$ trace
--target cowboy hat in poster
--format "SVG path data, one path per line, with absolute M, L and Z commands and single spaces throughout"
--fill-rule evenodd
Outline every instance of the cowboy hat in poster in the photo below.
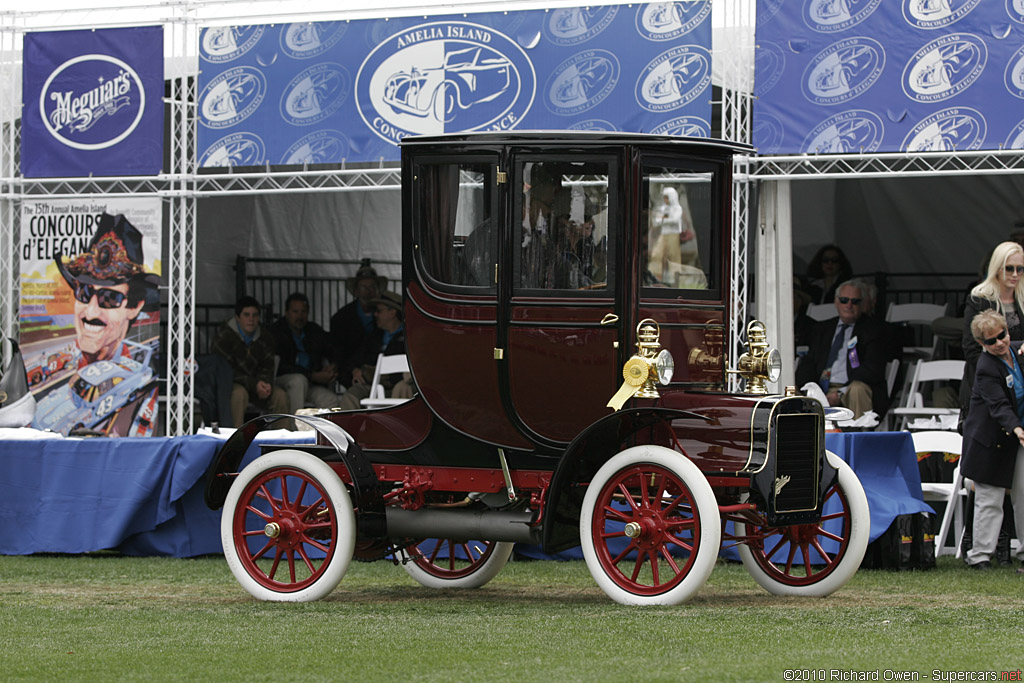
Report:
M 24 177 L 48 177 L 156 175 L 162 168 L 163 120 L 163 27 L 145 27 L 27 33 L 24 38 L 23 97 L 21 168 Z
M 24 201 L 22 215 L 20 337 L 29 385 L 38 402 L 33 427 L 67 434 L 79 428 L 111 436 L 147 436 L 156 430 L 157 373 L 155 363 L 159 348 L 159 287 L 161 272 L 161 206 L 158 198 L 102 199 Z

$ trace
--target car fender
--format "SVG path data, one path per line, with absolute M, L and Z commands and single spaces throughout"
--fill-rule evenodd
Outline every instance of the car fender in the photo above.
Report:
M 626 441 L 643 429 L 681 419 L 686 419 L 710 422 L 711 418 L 686 410 L 652 407 L 644 407 L 617 411 L 594 422 L 579 434 L 567 447 L 552 477 L 544 507 L 542 546 L 545 552 L 556 552 L 579 545 L 579 520 L 586 488 L 583 484 L 588 483 L 604 463 L 629 445 Z
M 346 466 L 352 481 L 352 502 L 357 512 L 357 525 L 360 536 L 380 537 L 386 534 L 386 525 L 382 484 L 378 479 L 370 461 L 348 433 L 336 424 L 317 416 L 268 414 L 254 418 L 237 429 L 220 449 L 207 468 L 204 498 L 208 507 L 215 510 L 223 506 L 233 479 L 232 475 L 238 472 L 243 456 L 258 434 L 280 419 L 291 419 L 309 425 L 333 447 L 338 459 Z

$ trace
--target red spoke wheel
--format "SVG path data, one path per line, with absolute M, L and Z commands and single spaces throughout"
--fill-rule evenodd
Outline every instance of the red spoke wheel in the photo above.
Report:
M 512 542 L 481 541 L 477 540 L 463 541 L 448 539 L 425 539 L 410 546 L 403 551 L 407 559 L 402 566 L 419 584 L 433 588 L 476 588 L 485 584 L 497 575 L 508 561 L 514 546 Z
M 646 445 L 629 448 L 610 459 L 595 475 L 587 490 L 580 519 L 581 544 L 588 568 L 600 587 L 616 602 L 629 605 L 680 604 L 693 596 L 706 581 L 715 564 L 720 543 L 721 531 L 717 504 L 712 489 L 698 468 L 682 454 L 663 447 Z
M 280 450 L 258 458 L 241 472 L 229 491 L 222 516 L 221 533 L 225 556 L 235 577 L 250 594 L 261 600 L 303 602 L 321 599 L 338 585 L 352 559 L 355 540 L 355 518 L 348 493 L 337 474 L 320 459 L 302 451 Z
M 759 585 L 775 595 L 827 596 L 844 585 L 859 568 L 867 545 L 870 531 L 870 516 L 866 496 L 852 468 L 832 453 L 827 453 L 828 462 L 838 469 L 837 481 L 826 494 L 821 520 L 815 523 L 776 527 L 765 527 L 749 522 L 736 522 L 735 535 L 749 538 L 737 548 L 743 564 Z

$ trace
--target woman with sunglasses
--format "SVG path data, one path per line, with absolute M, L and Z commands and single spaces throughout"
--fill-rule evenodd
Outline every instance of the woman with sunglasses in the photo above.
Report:
M 965 372 L 960 391 L 961 422 L 966 419 L 969 409 L 976 364 L 982 352 L 971 330 L 972 321 L 978 313 L 987 310 L 995 310 L 1004 316 L 1010 339 L 1019 341 L 1024 340 L 1024 260 L 1024 249 L 1017 242 L 1003 242 L 996 246 L 989 260 L 986 278 L 972 289 L 965 303 L 962 345 L 965 361 Z
M 1022 342 L 1011 342 L 1005 317 L 994 310 L 985 310 L 973 317 L 970 326 L 975 345 L 980 348 L 969 412 L 964 425 L 963 453 L 960 464 L 962 476 L 973 481 L 974 497 L 971 549 L 967 553 L 966 560 L 970 568 L 985 569 L 990 567 L 1003 520 L 1003 505 L 1005 493 L 1010 492 L 1018 538 L 1021 542 L 1017 552 L 1017 560 L 1024 560 L 1024 425 L 1024 376 L 1018 354 Z

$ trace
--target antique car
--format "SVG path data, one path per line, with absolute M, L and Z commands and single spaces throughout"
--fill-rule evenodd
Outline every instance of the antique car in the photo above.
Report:
M 593 578 L 612 599 L 623 604 L 678 604 L 694 595 L 711 573 L 721 550 L 734 551 L 758 584 L 778 595 L 827 595 L 844 585 L 861 564 L 870 527 L 866 496 L 851 467 L 825 449 L 823 407 L 791 389 L 772 395 L 767 386 L 778 379 L 780 360 L 759 320 L 745 325 L 748 352 L 729 360 L 732 157 L 749 149 L 721 141 L 621 133 L 517 132 L 405 138 L 402 143 L 403 203 L 403 305 L 409 365 L 419 393 L 405 403 L 385 408 L 296 416 L 317 431 L 316 445 L 269 449 L 242 469 L 243 455 L 257 434 L 282 416 L 264 415 L 238 428 L 210 464 L 205 495 L 211 509 L 223 508 L 221 532 L 226 560 L 241 585 L 259 600 L 306 601 L 324 597 L 338 584 L 352 560 L 389 559 L 427 587 L 477 587 L 495 577 L 518 542 L 550 554 L 579 547 Z M 675 187 L 699 237 L 698 278 L 675 277 L 679 267 L 649 218 L 667 187 Z M 732 373 L 743 382 L 743 391 L 729 391 Z M 582 262 L 588 277 L 572 277 Z
M 38 404 L 33 426 L 39 429 L 51 429 L 65 432 L 77 427 L 93 428 L 106 420 L 117 411 L 140 396 L 144 389 L 154 384 L 154 375 L 150 362 L 153 347 L 125 341 L 131 355 L 112 360 L 96 361 L 77 370 L 66 383 L 47 394 Z
M 454 119 L 458 109 L 466 109 L 473 105 L 494 100 L 511 86 L 511 63 L 501 55 L 482 47 L 472 47 L 446 53 L 443 65 L 414 67 L 408 72 L 399 72 L 390 76 L 385 86 L 384 100 L 395 112 L 424 117 L 432 114 L 439 122 L 448 123 Z

